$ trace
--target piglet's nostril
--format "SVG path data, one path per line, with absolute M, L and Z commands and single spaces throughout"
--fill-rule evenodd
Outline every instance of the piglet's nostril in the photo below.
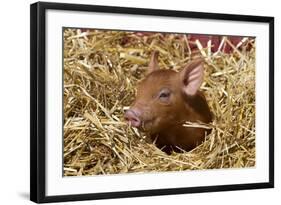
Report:
M 131 125 L 131 126 L 135 127 L 139 127 L 141 125 L 141 121 L 140 119 L 134 111 L 130 109 L 131 110 L 127 110 L 124 117 L 125 117 L 125 120 L 129 122 Z

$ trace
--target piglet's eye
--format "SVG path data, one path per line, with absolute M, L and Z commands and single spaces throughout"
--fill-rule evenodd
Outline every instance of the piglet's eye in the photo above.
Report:
M 171 92 L 169 89 L 164 89 L 160 91 L 159 94 L 159 99 L 163 102 L 168 102 L 170 98 Z
M 161 93 L 159 97 L 162 98 L 166 98 L 170 96 L 170 93 Z

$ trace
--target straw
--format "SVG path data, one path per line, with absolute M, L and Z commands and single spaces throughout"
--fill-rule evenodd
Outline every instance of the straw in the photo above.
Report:
M 232 45 L 228 37 L 223 37 L 218 49 L 214 54 L 211 50 L 211 40 L 205 49 L 198 39 L 194 41 L 188 40 L 187 35 L 179 34 L 171 34 L 143 33 L 115 31 L 64 29 L 64 136 L 64 176 L 71 176 L 128 173 L 139 172 L 155 172 L 250 167 L 255 166 L 255 45 L 254 39 L 245 37 L 238 45 Z M 189 60 L 199 56 L 206 58 L 205 69 L 205 78 L 201 89 L 204 93 L 215 119 L 209 124 L 185 122 L 182 126 L 195 127 L 203 127 L 211 130 L 210 134 L 205 136 L 205 141 L 189 152 L 167 154 L 163 152 L 147 139 L 147 135 L 131 127 L 124 121 L 124 112 L 133 103 L 137 83 L 144 78 L 151 53 L 157 49 L 160 53 L 159 60 L 161 69 L 172 69 L 180 71 Z M 228 44 L 234 51 L 229 54 L 223 53 L 223 46 Z M 197 45 L 196 49 L 191 49 L 190 45 Z M 248 44 L 253 46 L 249 49 L 245 49 Z

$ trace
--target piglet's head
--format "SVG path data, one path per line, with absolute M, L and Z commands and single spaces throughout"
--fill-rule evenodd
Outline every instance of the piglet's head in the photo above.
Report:
M 164 130 L 173 124 L 179 123 L 183 120 L 186 120 L 186 115 L 190 115 L 192 119 L 192 108 L 188 105 L 188 100 L 193 98 L 196 94 L 203 80 L 203 75 L 204 71 L 202 59 L 192 61 L 179 72 L 169 70 L 159 69 L 158 62 L 158 52 L 153 52 L 149 65 L 147 76 L 140 82 L 138 86 L 135 100 L 128 111 L 126 111 L 125 118 L 131 126 L 139 128 L 149 133 L 154 134 Z

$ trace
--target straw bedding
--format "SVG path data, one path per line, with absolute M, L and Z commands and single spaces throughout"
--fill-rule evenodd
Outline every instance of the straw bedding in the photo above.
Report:
M 69 176 L 147 172 L 213 169 L 222 168 L 238 168 L 255 166 L 255 40 L 251 38 L 244 38 L 238 45 L 234 45 L 225 36 L 216 52 L 211 51 L 211 42 L 208 43 L 209 47 L 203 47 L 198 40 L 192 41 L 188 40 L 187 35 L 179 34 L 165 34 L 155 33 L 145 34 L 133 32 L 71 29 L 65 29 L 63 33 L 64 45 L 64 146 L 63 150 L 64 162 L 64 175 Z M 129 126 L 124 120 L 123 115 L 134 99 L 136 85 L 144 76 L 152 50 L 160 51 L 159 62 L 161 69 L 173 69 L 178 71 L 192 58 L 199 55 L 205 58 L 205 77 L 201 89 L 205 95 L 214 117 L 213 123 L 205 125 L 187 122 L 182 126 L 206 126 L 212 131 L 205 139 L 203 143 L 190 152 L 166 154 L 159 149 L 152 143 L 147 143 L 145 134 Z M 233 52 L 227 54 L 221 51 L 224 45 L 231 46 Z M 198 49 L 191 49 L 189 45 L 193 45 Z

